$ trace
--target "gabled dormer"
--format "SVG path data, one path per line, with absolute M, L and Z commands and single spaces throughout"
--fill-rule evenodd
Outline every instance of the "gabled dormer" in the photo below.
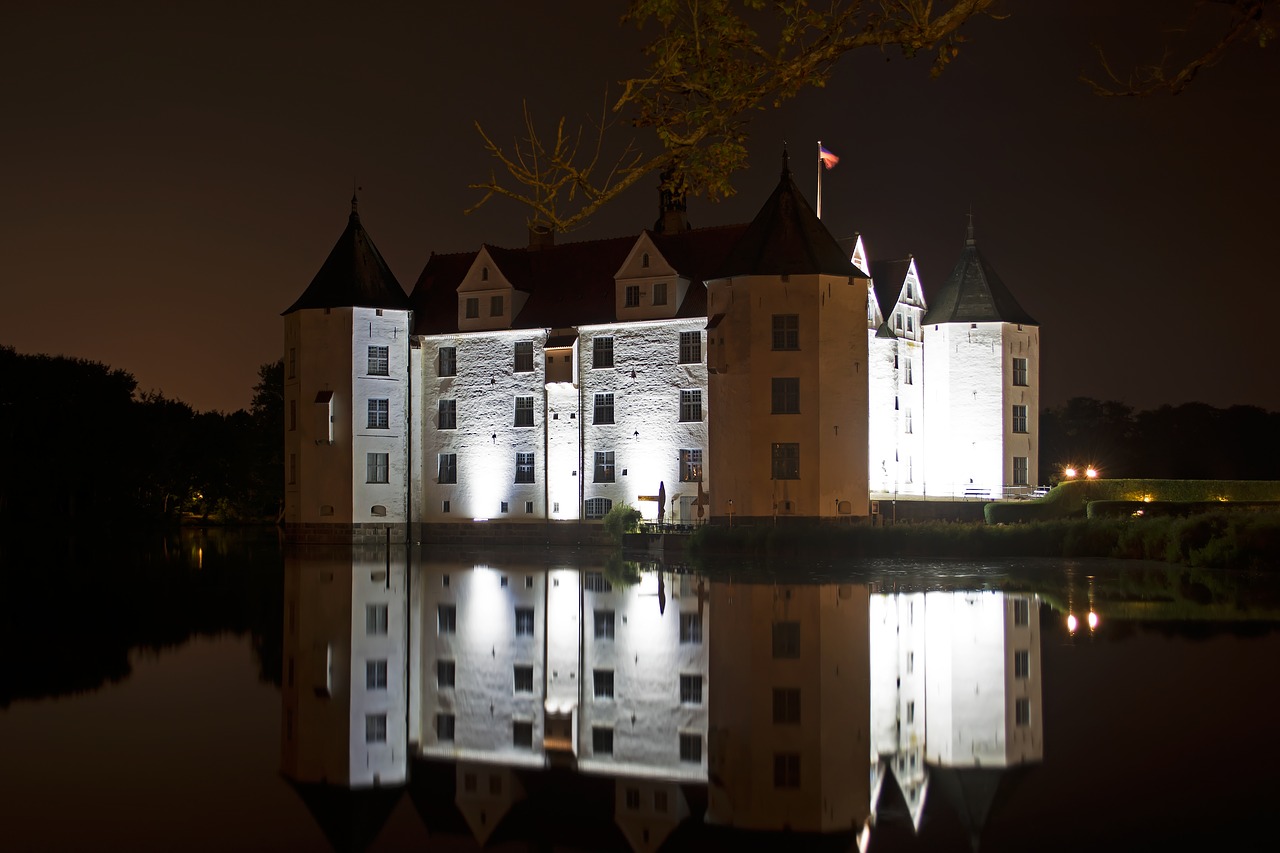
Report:
M 490 247 L 483 245 L 457 288 L 458 331 L 481 331 L 512 328 L 514 320 L 528 299 L 528 294 L 516 288 L 509 277 L 500 267 Z
M 674 318 L 688 291 L 689 283 L 664 256 L 655 243 L 651 233 L 647 231 L 640 234 L 624 262 L 615 275 L 615 317 L 620 321 L 663 319 Z
M 926 307 L 914 258 L 910 256 L 904 259 L 891 261 L 875 261 L 870 264 L 874 297 L 885 328 L 895 337 L 911 340 L 922 340 L 922 317 Z
M 870 275 L 866 251 L 863 240 L 860 233 L 855 236 L 850 260 L 860 271 L 867 275 Z

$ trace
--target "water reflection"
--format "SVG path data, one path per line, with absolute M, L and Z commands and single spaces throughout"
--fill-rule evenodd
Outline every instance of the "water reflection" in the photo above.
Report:
M 870 583 L 783 584 L 656 570 L 628 579 L 597 565 L 418 560 L 410 567 L 402 552 L 358 548 L 293 553 L 286 559 L 281 767 L 337 849 L 362 848 L 371 842 L 406 787 L 431 831 L 463 826 L 477 842 L 576 838 L 582 847 L 690 848 L 782 832 L 867 850 L 885 827 L 919 828 L 927 802 L 941 801 L 976 841 L 996 804 L 1044 754 L 1039 595 L 1001 591 L 892 591 Z

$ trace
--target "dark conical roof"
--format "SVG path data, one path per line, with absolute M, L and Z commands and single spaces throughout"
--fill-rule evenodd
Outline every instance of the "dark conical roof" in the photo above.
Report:
M 826 274 L 867 278 L 852 262 L 817 216 L 794 182 L 784 154 L 784 165 L 778 186 L 732 249 L 718 276 Z
M 978 250 L 971 229 L 959 261 L 946 281 L 931 299 L 923 323 L 930 324 L 957 322 L 1002 322 L 1038 325 L 1037 321 L 1024 310 Z
M 356 207 L 357 202 L 354 196 L 348 226 L 334 246 L 325 262 L 302 295 L 283 315 L 302 309 L 348 307 L 410 309 L 410 301 L 360 222 Z

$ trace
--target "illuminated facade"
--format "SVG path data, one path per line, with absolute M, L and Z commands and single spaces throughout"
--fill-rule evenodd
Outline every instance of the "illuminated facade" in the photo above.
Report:
M 810 208 L 785 165 L 778 186 L 751 224 L 690 230 L 669 197 L 657 230 L 623 238 L 554 245 L 544 235 L 523 250 L 484 246 L 474 252 L 432 256 L 407 297 L 352 212 L 350 224 L 313 282 L 285 315 L 286 524 L 294 539 L 341 529 L 372 531 L 476 520 L 531 522 L 599 520 L 618 503 L 633 504 L 647 519 L 692 524 L 711 519 L 868 516 L 873 497 L 998 497 L 1031 490 L 1038 465 L 1039 332 L 968 238 L 958 267 L 927 303 L 915 261 L 870 262 L 860 237 L 851 251 L 841 247 Z

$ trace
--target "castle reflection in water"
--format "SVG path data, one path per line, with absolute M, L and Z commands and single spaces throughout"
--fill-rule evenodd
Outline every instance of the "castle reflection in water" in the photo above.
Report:
M 406 790 L 431 833 L 471 834 L 477 843 L 565 835 L 583 845 L 645 849 L 712 844 L 718 834 L 788 832 L 845 840 L 865 850 L 885 822 L 919 824 L 925 808 L 951 808 L 977 837 L 1002 785 L 1043 758 L 1039 597 L 996 591 L 884 592 L 865 584 L 783 584 L 650 570 L 618 583 L 600 564 L 546 565 L 505 558 L 500 562 L 407 558 L 403 549 L 356 548 L 294 551 L 286 558 L 282 768 L 335 846 L 360 847 L 370 841 Z

